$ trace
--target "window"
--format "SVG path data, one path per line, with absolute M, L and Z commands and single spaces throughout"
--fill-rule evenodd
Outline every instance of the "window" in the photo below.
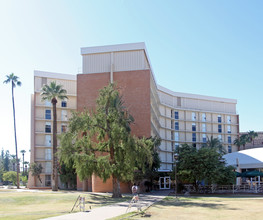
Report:
M 67 125 L 62 124 L 61 127 L 61 133 L 65 133 L 67 129 Z
M 61 120 L 66 121 L 67 121 L 67 111 L 66 110 L 62 110 L 61 113 Z
M 204 134 L 203 133 L 202 138 L 203 143 L 206 143 L 206 134 Z
M 45 119 L 50 120 L 51 120 L 51 109 L 46 109 L 45 112 Z
M 196 133 L 192 133 L 192 141 L 195 142 L 196 142 Z
M 205 122 L 206 122 L 206 114 L 204 113 L 202 113 L 202 121 Z
M 192 131 L 196 131 L 196 124 L 194 123 L 192 123 Z
M 175 143 L 175 149 L 176 151 L 179 147 L 179 143 Z
M 220 123 L 218 126 L 218 133 L 222 133 L 222 125 Z
M 45 175 L 45 186 L 51 186 L 51 175 Z
M 52 106 L 51 101 L 47 100 L 45 100 L 45 106 L 50 107 Z
M 195 121 L 196 119 L 196 113 L 194 112 L 192 112 L 192 121 Z
M 181 97 L 177 97 L 177 106 L 181 106 Z
M 45 160 L 51 160 L 52 159 L 51 154 L 51 152 L 52 154 L 51 149 L 45 149 Z
M 45 165 L 45 173 L 51 173 L 51 162 L 46 162 Z
M 231 116 L 227 116 L 227 123 L 230 124 L 231 124 Z
M 194 142 L 193 147 L 196 148 L 196 144 Z
M 227 132 L 230 133 L 231 133 L 231 126 L 229 124 L 227 127 Z
M 176 110 L 174 113 L 175 119 L 179 119 L 179 114 Z
M 45 133 L 51 133 L 51 123 L 50 122 L 46 122 L 45 129 Z
M 222 141 L 222 135 L 218 135 L 218 139 L 221 143 Z
M 51 146 L 51 135 L 46 135 L 45 138 L 45 146 Z
M 173 133 L 175 134 L 175 138 L 174 139 L 175 141 L 179 141 L 179 133 L 177 132 Z
M 222 121 L 221 115 L 218 115 L 218 123 L 221 123 Z
M 228 146 L 228 153 L 232 153 L 232 146 Z
M 175 122 L 175 130 L 179 130 L 179 122 Z
M 202 132 L 206 132 L 206 124 L 202 124 Z
M 66 101 L 62 101 L 61 103 L 61 107 L 67 107 L 67 102 Z
M 228 136 L 228 143 L 231 144 L 231 136 Z

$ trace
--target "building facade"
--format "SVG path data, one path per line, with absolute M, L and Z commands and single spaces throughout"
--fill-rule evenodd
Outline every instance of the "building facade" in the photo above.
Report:
M 192 144 L 198 148 L 200 147 L 212 136 L 220 139 L 228 152 L 236 151 L 238 149 L 232 144 L 239 132 L 239 118 L 236 112 L 236 100 L 183 93 L 174 92 L 159 85 L 157 85 L 146 48 L 144 43 L 128 44 L 82 48 L 81 52 L 83 64 L 82 69 L 82 73 L 76 76 L 55 74 L 35 71 L 35 93 L 33 96 L 32 109 L 34 109 L 32 119 L 32 131 L 31 161 L 40 162 L 51 167 L 51 161 L 44 160 L 45 151 L 52 148 L 45 145 L 51 133 L 47 134 L 45 128 L 52 119 L 45 119 L 45 111 L 49 110 L 45 103 L 41 103 L 39 93 L 41 86 L 47 82 L 54 80 L 63 85 L 66 90 L 71 89 L 72 96 L 69 97 L 70 106 L 68 110 L 74 110 L 83 111 L 84 108 L 91 109 L 95 109 L 95 100 L 97 99 L 100 89 L 112 82 L 116 83 L 125 101 L 125 105 L 134 117 L 135 122 L 132 126 L 132 134 L 139 136 L 157 136 L 161 137 L 162 141 L 159 151 L 161 162 L 160 172 L 171 172 L 174 164 L 173 157 L 176 148 L 180 145 L 185 143 Z M 105 192 L 111 191 L 111 181 L 104 183 L 98 178 L 94 176 L 90 179 L 82 183 L 78 180 L 78 189 L 86 189 L 90 191 Z M 169 177 L 165 178 L 160 179 L 160 188 L 169 188 L 170 184 Z M 58 126 L 66 125 L 66 121 L 62 120 Z M 47 169 L 43 176 L 51 175 L 46 173 Z M 62 115 L 63 106 L 60 113 Z
M 41 93 L 41 89 L 44 84 L 49 84 L 53 81 L 64 86 L 62 87 L 67 90 L 68 99 L 63 101 L 58 100 L 57 107 L 57 130 L 58 134 L 67 131 L 67 126 L 68 120 L 71 116 L 71 111 L 76 110 L 76 76 L 74 75 L 63 74 L 53 73 L 41 71 L 34 71 L 34 93 L 31 97 L 31 146 L 30 163 L 36 163 L 41 164 L 43 168 L 41 176 L 41 183 L 38 178 L 35 178 L 29 175 L 28 186 L 30 188 L 39 187 L 46 187 L 51 188 L 52 160 L 52 124 L 53 118 L 52 109 L 52 105 L 50 101 L 42 101 L 40 94 Z

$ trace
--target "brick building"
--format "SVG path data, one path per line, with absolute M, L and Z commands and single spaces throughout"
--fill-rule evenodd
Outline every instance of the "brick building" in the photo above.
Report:
M 40 107 L 38 103 L 39 98 L 38 91 L 43 82 L 47 82 L 54 80 L 64 85 L 66 89 L 74 84 L 75 94 L 69 101 L 73 103 L 71 108 L 81 111 L 85 108 L 90 109 L 95 108 L 95 101 L 98 96 L 98 90 L 112 82 L 116 82 L 124 98 L 125 104 L 135 119 L 135 123 L 132 127 L 132 133 L 138 136 L 144 136 L 148 137 L 157 135 L 161 137 L 162 142 L 159 148 L 159 154 L 161 161 L 161 166 L 158 172 L 171 172 L 174 164 L 173 155 L 176 147 L 184 143 L 192 144 L 198 148 L 212 136 L 220 139 L 225 148 L 229 152 L 236 151 L 237 147 L 233 145 L 233 141 L 237 136 L 239 132 L 239 118 L 236 112 L 236 100 L 230 99 L 183 93 L 174 92 L 159 85 L 157 85 L 144 42 L 129 44 L 105 46 L 81 48 L 81 53 L 83 62 L 82 73 L 75 76 L 66 76 L 63 74 L 54 74 L 42 72 L 35 72 L 35 94 L 33 96 L 32 108 L 34 115 L 32 117 L 32 128 L 37 127 L 41 130 L 43 136 L 48 135 L 44 129 L 45 121 L 43 108 L 40 121 L 36 116 L 45 103 L 42 103 Z M 82 189 L 99 192 L 107 192 L 111 191 L 111 180 L 104 183 L 97 177 L 93 176 L 91 179 L 82 183 L 78 181 L 78 189 Z M 44 152 L 47 146 L 38 146 L 38 134 L 35 129 L 31 134 L 32 139 L 31 150 L 31 162 L 51 163 L 51 160 L 44 160 Z M 165 189 L 170 188 L 170 176 L 165 177 L 160 177 L 160 188 Z M 31 181 L 34 186 L 39 186 L 39 183 Z M 127 190 L 124 184 L 122 187 L 123 191 Z M 47 173 L 43 173 L 43 177 L 46 177 Z M 72 80 L 68 83 L 68 77 Z

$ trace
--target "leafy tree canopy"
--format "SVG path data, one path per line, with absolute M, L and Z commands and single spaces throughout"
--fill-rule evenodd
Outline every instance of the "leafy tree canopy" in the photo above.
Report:
M 119 182 L 133 180 L 134 176 L 134 171 L 139 169 L 145 172 L 146 169 L 145 164 L 152 165 L 153 160 L 152 153 L 155 144 L 153 140 L 145 137 L 137 138 L 131 135 L 130 125 L 134 120 L 125 107 L 123 100 L 114 84 L 110 85 L 102 89 L 97 100 L 97 107 L 95 112 L 90 112 L 86 111 L 79 113 L 73 113 L 72 118 L 70 119 L 68 132 L 63 134 L 61 138 L 60 156 L 66 165 L 73 161 L 77 174 L 81 180 L 85 180 L 95 174 L 105 181 L 111 177 L 113 182 L 113 197 L 121 197 Z
M 207 146 L 203 147 L 198 150 L 195 147 L 185 144 L 178 148 L 178 152 L 179 156 L 177 165 L 178 171 L 178 175 L 179 179 L 183 182 L 191 183 L 197 187 L 197 182 L 204 180 L 208 184 L 232 184 L 235 179 L 235 175 L 233 171 L 233 167 L 225 167 L 225 161 L 222 157 L 224 152 L 220 152 L 217 148 L 212 148 Z

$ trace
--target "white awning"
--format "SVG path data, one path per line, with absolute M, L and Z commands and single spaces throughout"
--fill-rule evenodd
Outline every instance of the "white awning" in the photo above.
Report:
M 238 163 L 239 168 L 243 169 L 250 168 L 263 168 L 263 148 L 255 148 L 253 149 L 249 149 L 227 154 L 222 157 L 226 159 L 227 166 L 228 165 L 230 165 L 236 167 Z

